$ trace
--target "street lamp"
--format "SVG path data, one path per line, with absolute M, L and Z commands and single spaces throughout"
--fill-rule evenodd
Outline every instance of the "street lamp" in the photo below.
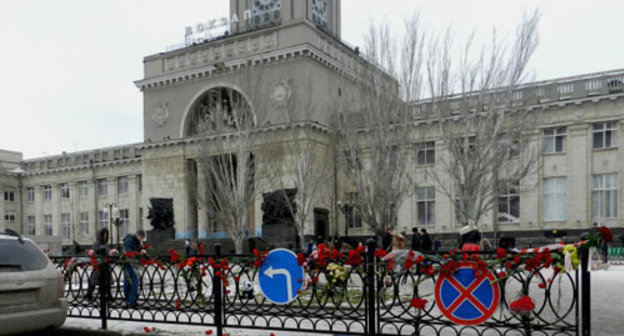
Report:
M 113 224 L 117 229 L 117 249 L 120 249 L 120 227 L 121 225 L 120 214 L 118 206 L 114 203 L 105 203 L 103 211 L 108 214 L 109 220 L 109 228 L 110 226 L 112 230 Z
M 345 201 L 338 201 L 338 207 L 341 211 L 345 217 L 345 237 L 348 237 L 348 228 L 349 224 L 346 220 L 347 211 L 348 211 L 354 207 L 354 202 L 351 200 L 347 200 Z

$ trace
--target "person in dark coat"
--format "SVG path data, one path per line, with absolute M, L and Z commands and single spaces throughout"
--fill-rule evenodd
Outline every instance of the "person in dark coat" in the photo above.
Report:
M 421 251 L 421 237 L 416 227 L 415 226 L 412 230 L 411 246 L 411 250 L 416 251 Z
M 421 250 L 425 252 L 429 252 L 431 251 L 433 247 L 433 243 L 431 238 L 429 234 L 427 233 L 426 229 L 422 228 L 420 231 L 421 249 Z
M 388 228 L 382 238 L 382 249 L 388 251 L 391 249 L 393 238 L 392 229 L 390 228 Z
M 110 254 L 110 248 L 107 246 L 109 237 L 109 232 L 108 228 L 104 227 L 99 230 L 96 236 L 96 240 L 94 244 L 92 249 L 94 254 L 97 259 L 103 259 Z M 86 299 L 90 301 L 93 300 L 93 293 L 95 286 L 99 284 L 99 279 L 101 273 L 99 269 L 94 269 L 91 273 L 89 278 L 88 287 L 86 295 Z M 110 287 L 106 288 L 109 299 L 110 297 Z M 101 274 L 109 279 L 110 278 L 110 274 Z M 110 283 L 110 281 L 105 281 L 105 283 Z
M 461 228 L 459 232 L 460 234 L 460 242 L 459 246 L 461 251 L 479 251 L 480 249 L 479 244 L 481 240 L 481 234 L 476 225 L 472 220 L 468 224 Z
M 129 262 L 124 265 L 124 291 L 126 307 L 135 308 L 137 304 L 136 302 L 138 297 L 138 278 L 137 273 L 139 264 L 134 260 L 129 260 Z M 141 246 L 141 242 L 145 237 L 145 230 L 139 230 L 134 234 L 127 234 L 123 241 L 124 247 L 124 252 L 130 252 L 143 253 Z

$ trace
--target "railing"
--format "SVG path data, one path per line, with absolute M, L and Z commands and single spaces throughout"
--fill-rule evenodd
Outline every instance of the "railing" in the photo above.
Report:
M 568 273 L 556 273 L 550 268 L 538 268 L 532 271 L 520 271 L 506 278 L 490 282 L 501 293 L 492 315 L 474 326 L 463 326 L 451 321 L 442 310 L 434 296 L 442 274 L 437 272 L 428 275 L 428 270 L 441 270 L 447 261 L 439 255 L 432 255 L 424 262 L 407 270 L 400 265 L 389 265 L 373 255 L 374 245 L 370 245 L 360 265 L 347 265 L 344 257 L 331 262 L 343 267 L 347 274 L 346 279 L 330 285 L 334 278 L 327 269 L 312 268 L 306 271 L 303 288 L 295 300 L 285 305 L 273 304 L 266 299 L 256 284 L 259 275 L 252 256 L 221 256 L 219 247 L 215 256 L 203 256 L 191 267 L 181 268 L 174 261 L 140 266 L 138 298 L 136 307 L 126 307 L 124 303 L 124 270 L 122 265 L 113 262 L 99 266 L 99 289 L 92 285 L 94 302 L 88 299 L 89 283 L 93 268 L 89 259 L 52 258 L 66 279 L 65 292 L 69 302 L 68 316 L 101 319 L 103 329 L 109 320 L 120 320 L 201 325 L 215 328 L 218 335 L 223 335 L 223 328 L 240 328 L 357 335 L 562 335 L 589 335 L 589 319 L 589 274 L 587 270 L 587 254 L 582 250 L 582 269 Z M 511 312 L 510 304 L 518 294 L 530 295 L 536 307 L 528 315 Z M 505 265 L 491 254 L 481 252 L 480 259 L 489 261 L 487 270 L 496 279 Z M 427 302 L 422 309 L 415 309 L 411 303 L 416 298 L 426 298 Z M 579 317 L 579 300 L 583 301 L 582 317 Z M 110 287 L 110 298 L 101 290 Z M 218 266 L 222 260 L 226 260 L 227 267 Z

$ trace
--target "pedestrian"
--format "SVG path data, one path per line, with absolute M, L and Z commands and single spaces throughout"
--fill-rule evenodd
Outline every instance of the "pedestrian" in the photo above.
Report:
M 382 249 L 388 251 L 392 248 L 391 247 L 393 239 L 392 230 L 391 228 L 387 228 L 385 233 L 382 238 Z
M 412 230 L 411 246 L 411 250 L 416 251 L 420 251 L 421 249 L 421 237 L 420 235 L 417 227 L 414 227 Z
M 130 308 L 136 308 L 138 296 L 138 278 L 137 274 L 139 265 L 135 258 L 128 260 L 128 263 L 124 265 L 124 293 L 126 306 Z M 145 230 L 139 230 L 134 234 L 127 234 L 123 241 L 124 247 L 124 252 L 133 252 L 145 254 L 145 250 L 141 250 L 141 242 L 145 237 Z
M 460 234 L 460 242 L 459 246 L 461 251 L 479 251 L 480 249 L 479 244 L 481 240 L 481 235 L 474 221 L 469 221 L 465 226 L 461 228 L 459 232 Z
M 101 260 L 110 254 L 110 248 L 107 246 L 109 238 L 109 232 L 108 228 L 104 227 L 99 230 L 96 236 L 96 240 L 94 244 L 90 253 Z M 100 269 L 93 269 L 91 273 L 89 278 L 87 292 L 85 298 L 90 301 L 94 300 L 93 299 L 93 292 L 95 287 L 99 285 L 100 276 L 106 277 L 105 278 L 103 283 L 110 284 L 110 273 L 102 273 Z M 106 291 L 108 298 L 111 298 L 110 291 L 110 287 L 108 286 L 105 288 L 100 288 L 100 292 Z
M 196 241 L 195 239 L 190 242 L 190 256 L 197 256 L 198 254 L 198 250 L 199 248 L 197 240 Z
M 392 251 L 400 250 L 404 250 L 405 248 L 405 236 L 401 233 L 397 233 L 397 234 L 393 236 L 392 244 L 391 245 Z
M 430 252 L 433 248 L 433 244 L 432 240 L 430 236 L 427 232 L 425 228 L 421 228 L 420 233 L 421 246 L 421 250 L 424 252 Z
M 186 239 L 185 242 L 184 247 L 185 253 L 185 257 L 187 257 L 187 259 L 190 255 L 191 243 L 190 239 Z
M 441 241 L 436 237 L 434 241 L 434 252 L 435 254 L 439 254 L 441 249 Z

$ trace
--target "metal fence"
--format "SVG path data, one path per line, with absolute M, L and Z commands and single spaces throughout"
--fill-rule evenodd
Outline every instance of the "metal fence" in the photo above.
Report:
M 565 273 L 554 273 L 551 268 L 541 268 L 528 272 L 519 272 L 502 281 L 493 283 L 500 290 L 500 297 L 494 314 L 476 326 L 466 326 L 455 323 L 443 314 L 434 296 L 439 275 L 428 275 L 425 269 L 443 267 L 444 259 L 432 255 L 429 261 L 408 270 L 402 269 L 392 270 L 371 252 L 366 253 L 361 265 L 343 266 L 347 273 L 346 279 L 330 286 L 332 278 L 326 269 L 308 270 L 304 288 L 295 300 L 285 305 L 273 304 L 266 299 L 256 284 L 259 275 L 252 256 L 231 255 L 223 256 L 217 247 L 217 255 L 201 257 L 192 268 L 180 268 L 177 263 L 163 263 L 139 266 L 139 293 L 136 307 L 127 307 L 124 302 L 124 271 L 122 265 L 112 262 L 99 265 L 99 275 L 111 274 L 98 277 L 90 300 L 88 294 L 93 268 L 88 258 L 84 260 L 51 257 L 66 279 L 65 292 L 69 302 L 68 316 L 101 319 L 103 328 L 107 327 L 107 320 L 122 320 L 199 325 L 216 328 L 217 335 L 222 335 L 224 328 L 240 328 L 357 335 L 581 335 L 589 335 L 589 274 L 587 268 L 587 253 L 582 252 L 582 267 L 577 271 Z M 512 313 L 509 306 L 518 293 L 529 295 L 534 299 L 535 309 L 529 315 Z M 429 300 L 422 310 L 409 305 L 415 297 Z M 494 275 L 504 266 L 493 262 L 488 267 Z M 227 268 L 214 267 L 223 260 L 227 260 Z M 492 255 L 481 253 L 482 258 L 487 259 Z M 110 288 L 110 294 L 106 293 L 102 288 Z

